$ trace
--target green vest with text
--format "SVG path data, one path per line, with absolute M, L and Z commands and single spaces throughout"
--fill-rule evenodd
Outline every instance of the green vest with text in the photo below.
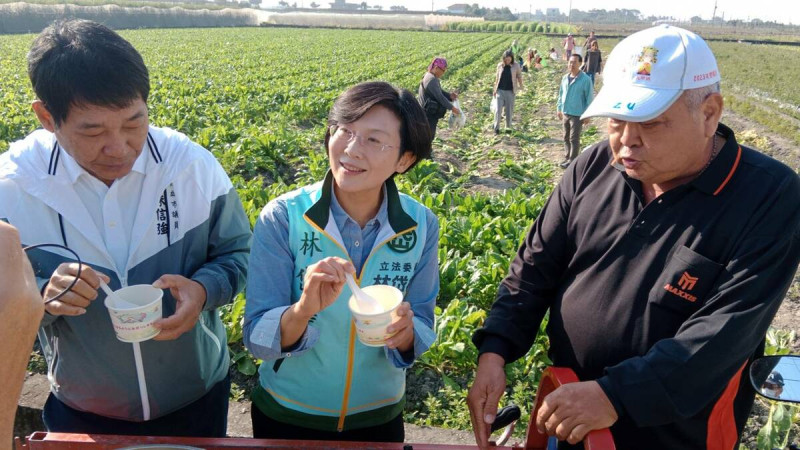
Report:
M 379 425 L 387 422 L 402 412 L 405 396 L 405 370 L 395 367 L 387 357 L 385 347 L 367 347 L 358 340 L 347 303 L 351 293 L 346 284 L 335 302 L 312 318 L 309 325 L 319 330 L 319 339 L 311 349 L 297 357 L 289 356 L 277 362 L 267 362 L 260 367 L 261 398 L 253 398 L 259 408 L 272 419 L 321 430 L 345 430 Z M 389 220 L 382 224 L 374 245 L 355 281 L 362 286 L 381 284 L 392 285 L 404 292 L 422 255 L 426 233 L 426 209 L 410 197 L 399 193 L 393 181 L 389 180 L 385 183 Z M 330 171 L 323 182 L 301 188 L 285 195 L 288 213 L 290 246 L 295 262 L 291 302 L 296 303 L 301 296 L 306 268 L 324 258 L 335 256 L 350 260 L 336 224 L 331 215 L 332 177 Z

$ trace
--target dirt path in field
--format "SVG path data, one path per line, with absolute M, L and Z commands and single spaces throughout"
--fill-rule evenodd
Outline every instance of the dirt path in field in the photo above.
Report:
M 754 131 L 757 135 L 765 138 L 767 142 L 765 146 L 752 145 L 764 153 L 782 162 L 797 171 L 800 167 L 800 149 L 794 141 L 772 131 L 760 124 L 730 110 L 726 110 L 723 115 L 722 121 L 739 134 L 746 131 Z M 762 102 L 757 99 L 736 93 L 725 93 L 741 100 L 748 100 L 756 102 L 759 107 L 769 111 L 777 120 L 791 124 L 800 130 L 800 120 L 785 113 L 767 103 Z

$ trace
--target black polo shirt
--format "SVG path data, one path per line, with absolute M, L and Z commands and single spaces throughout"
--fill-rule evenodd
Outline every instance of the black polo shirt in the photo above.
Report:
M 737 144 L 732 131 L 720 123 L 718 132 L 728 140 L 708 168 L 692 181 L 670 190 L 645 206 L 641 183 L 628 177 L 622 168 L 611 166 L 612 154 L 607 140 L 585 151 L 564 175 L 529 232 L 511 266 L 483 328 L 472 338 L 481 352 L 499 353 L 508 363 L 524 355 L 531 347 L 545 313 L 550 310 L 547 328 L 553 365 L 572 368 L 581 380 L 598 380 L 621 417 L 612 429 L 618 449 L 701 448 L 731 448 L 743 428 L 755 394 L 742 370 L 762 348 L 765 334 L 793 278 L 800 258 L 800 179 L 794 171 L 767 156 Z

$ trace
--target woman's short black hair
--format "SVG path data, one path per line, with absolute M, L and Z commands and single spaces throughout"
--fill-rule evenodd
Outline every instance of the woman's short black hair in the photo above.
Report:
M 66 120 L 70 107 L 74 105 L 95 105 L 108 107 L 125 108 L 140 97 L 146 103 L 150 88 L 148 71 L 141 56 L 132 45 L 106 26 L 87 20 L 59 20 L 44 29 L 35 39 L 27 56 L 28 74 L 37 97 L 42 101 L 57 125 Z
M 502 57 L 503 61 L 506 57 L 511 57 L 513 62 L 515 58 L 514 57 L 513 51 L 509 50 L 505 50 Z
M 364 82 L 350 88 L 337 98 L 328 116 L 328 125 L 335 125 L 352 123 L 358 120 L 363 116 L 373 107 L 379 105 L 391 110 L 401 122 L 400 130 L 401 146 L 398 158 L 405 152 L 410 152 L 417 158 L 406 170 L 410 170 L 418 161 L 430 157 L 432 150 L 431 145 L 433 137 L 426 115 L 413 94 L 407 90 L 396 88 L 387 82 Z M 330 137 L 329 129 L 325 136 L 325 148 L 328 148 Z

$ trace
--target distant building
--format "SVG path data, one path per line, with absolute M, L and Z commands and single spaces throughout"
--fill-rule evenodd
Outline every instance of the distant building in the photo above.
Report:
M 447 7 L 447 11 L 453 14 L 464 14 L 469 6 L 468 4 L 454 4 Z
M 546 11 L 546 15 L 549 16 L 558 16 L 560 15 L 560 11 L 559 8 L 547 8 Z
M 361 5 L 360 3 L 348 3 L 344 0 L 334 0 L 334 2 L 329 4 L 331 7 L 331 9 L 348 10 L 356 10 L 360 9 Z

